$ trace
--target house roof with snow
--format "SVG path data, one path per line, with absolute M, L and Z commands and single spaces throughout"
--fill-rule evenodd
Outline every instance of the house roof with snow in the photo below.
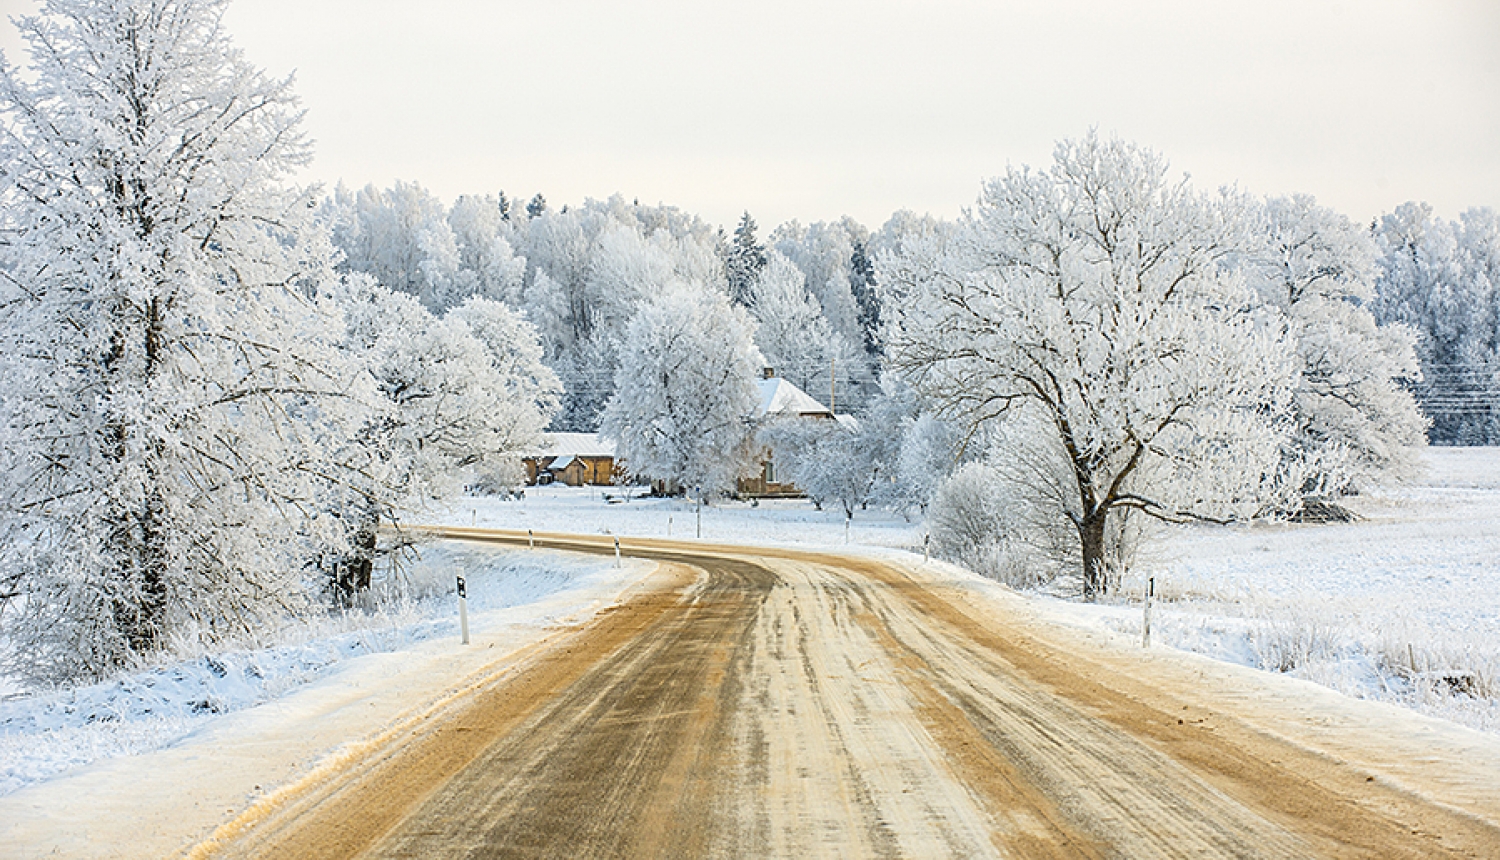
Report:
M 761 419 L 771 415 L 815 416 L 832 418 L 833 414 L 829 409 L 793 384 L 780 377 L 770 377 L 759 380 L 760 401 L 754 414 L 755 419 Z
M 544 434 L 541 444 L 524 456 L 569 458 L 582 456 L 597 457 L 605 456 L 614 457 L 616 448 L 614 442 L 594 433 L 557 432 Z

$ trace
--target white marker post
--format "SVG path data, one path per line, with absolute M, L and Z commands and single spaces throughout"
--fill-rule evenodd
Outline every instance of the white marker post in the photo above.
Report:
M 667 537 L 671 539 L 672 531 L 673 517 L 669 514 L 667 525 Z
M 621 567 L 621 555 L 620 542 L 618 536 L 614 536 L 615 567 L 617 568 Z
M 457 589 L 461 635 L 461 643 L 466 645 L 470 642 L 467 614 L 466 583 L 461 574 L 457 579 Z
M 701 539 L 701 517 L 703 500 L 701 486 L 697 490 L 696 526 L 696 537 Z
M 930 534 L 924 534 L 924 565 L 930 561 Z
M 1154 576 L 1148 579 L 1148 587 L 1146 595 L 1144 610 L 1142 642 L 1142 648 L 1150 647 L 1152 605 L 1154 596 Z
M 534 540 L 534 536 L 532 530 L 528 528 L 528 545 L 530 549 L 535 549 Z

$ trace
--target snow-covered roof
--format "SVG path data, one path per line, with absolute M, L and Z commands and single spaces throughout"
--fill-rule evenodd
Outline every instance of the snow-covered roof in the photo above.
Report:
M 565 454 L 556 459 L 547 467 L 549 471 L 559 471 L 564 469 L 572 463 L 575 459 L 575 455 L 571 454 Z
M 595 433 L 556 432 L 544 434 L 539 447 L 526 455 L 543 457 L 584 456 L 606 456 L 613 457 L 615 453 L 615 443 Z
M 758 419 L 771 415 L 813 415 L 825 417 L 832 417 L 830 410 L 793 384 L 780 377 L 773 377 L 759 380 L 760 402 L 753 416 Z

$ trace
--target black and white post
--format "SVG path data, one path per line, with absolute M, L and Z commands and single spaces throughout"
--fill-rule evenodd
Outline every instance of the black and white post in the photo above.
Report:
M 461 644 L 468 645 L 470 640 L 468 624 L 467 611 L 466 583 L 463 576 L 459 575 L 457 579 L 457 590 L 461 637 Z
M 617 568 L 621 567 L 621 553 L 620 542 L 618 536 L 614 536 L 614 544 L 615 566 Z
M 530 529 L 527 530 L 528 536 L 528 546 L 530 550 L 535 548 L 533 531 Z

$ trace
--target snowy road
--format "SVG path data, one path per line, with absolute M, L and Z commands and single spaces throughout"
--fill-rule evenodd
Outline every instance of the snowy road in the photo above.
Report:
M 1500 857 L 1500 802 L 1494 791 L 1495 761 L 1430 743 L 1397 741 L 1386 724 L 1334 711 L 1310 712 L 1305 700 L 1272 689 L 1222 689 L 1242 676 L 1189 661 L 1097 647 L 1039 622 L 1023 608 L 889 562 L 802 552 L 627 540 L 625 552 L 662 561 L 649 586 L 431 721 L 331 777 L 311 781 L 225 826 L 198 854 L 231 857 L 980 857 Z M 607 538 L 544 539 L 548 545 L 611 553 Z M 447 528 L 448 536 L 516 542 L 514 534 Z

